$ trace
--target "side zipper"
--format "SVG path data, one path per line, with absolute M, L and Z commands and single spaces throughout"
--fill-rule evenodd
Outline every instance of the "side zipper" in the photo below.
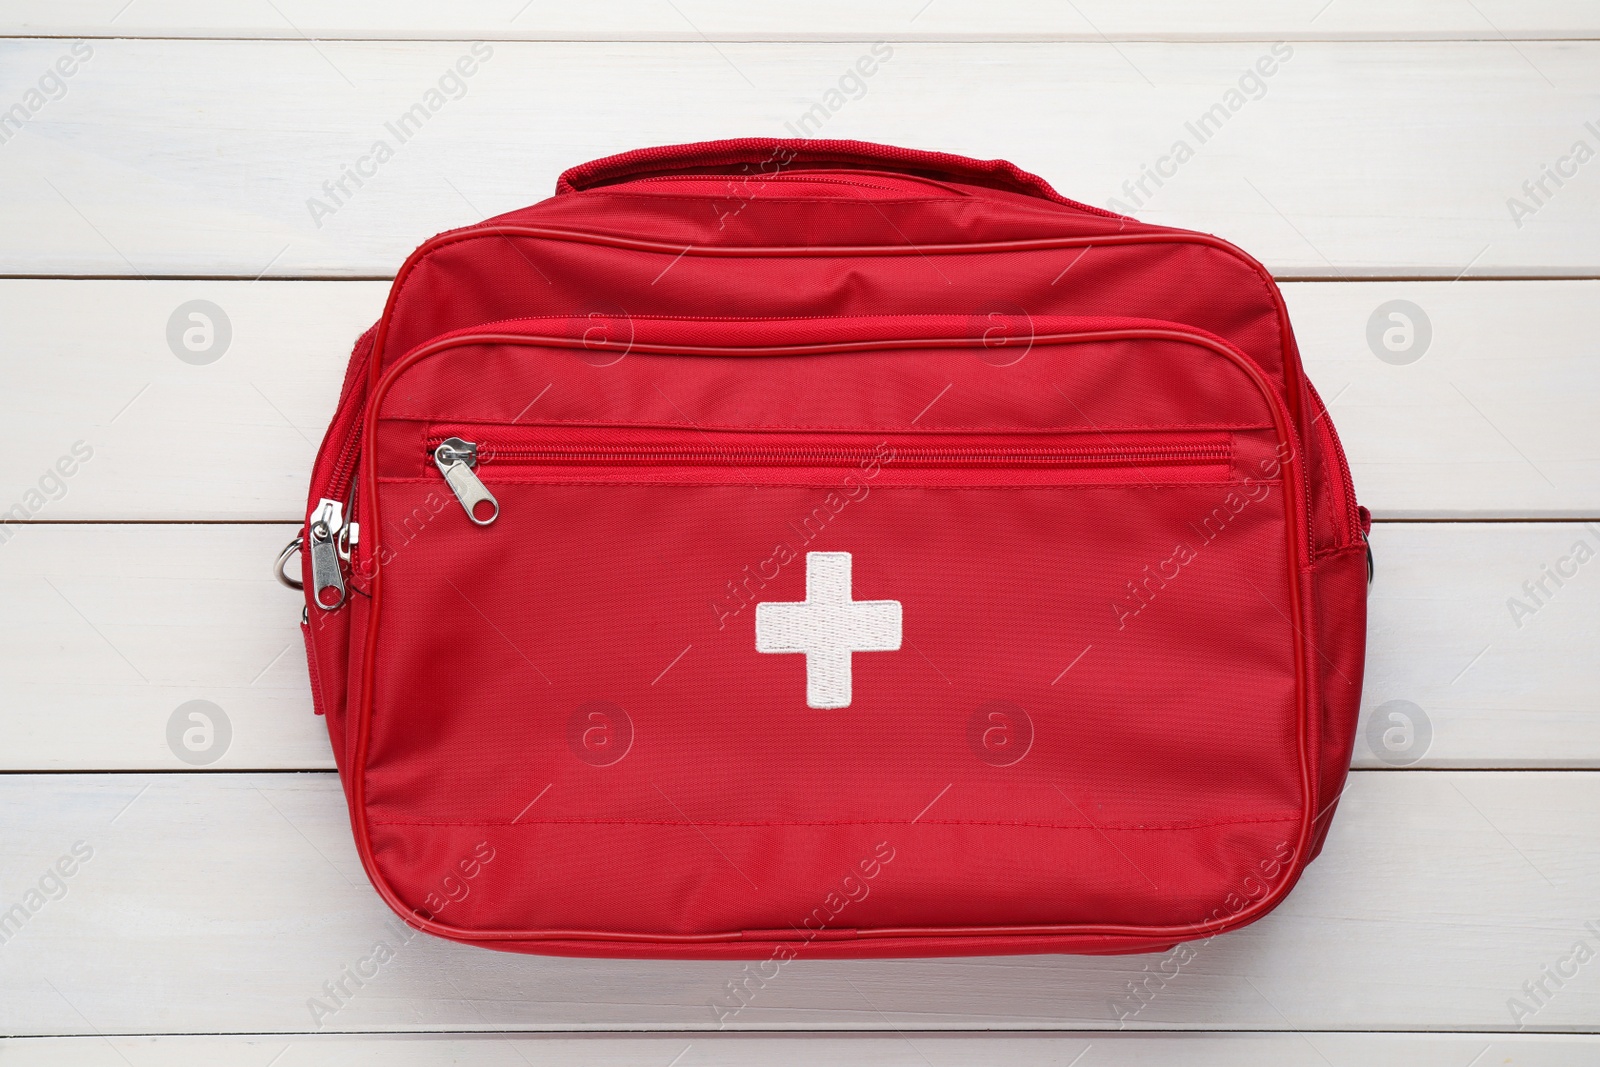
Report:
M 325 498 L 320 500 L 308 523 L 307 542 L 311 556 L 313 587 L 311 600 L 321 609 L 331 611 L 343 605 L 347 596 L 341 565 L 341 541 L 348 544 L 349 531 L 344 520 L 343 505 L 337 501 Z
M 293 537 L 275 559 L 272 572 L 277 581 L 293 590 L 303 590 L 303 583 L 286 569 L 290 559 L 298 552 L 310 552 L 313 588 L 309 600 L 322 610 L 332 611 L 342 606 L 348 597 L 341 563 L 349 562 L 351 545 L 358 541 L 359 523 L 346 520 L 347 507 L 336 500 L 322 497 L 307 521 L 305 532 Z M 304 609 L 302 617 L 304 623 L 309 609 Z
M 1343 507 L 1348 543 L 1355 543 L 1349 535 L 1359 536 L 1365 550 L 1369 586 L 1373 583 L 1375 576 L 1375 563 L 1369 537 L 1371 521 L 1370 513 L 1357 503 L 1348 461 L 1338 434 L 1328 416 L 1328 409 L 1312 383 L 1307 378 L 1305 384 L 1316 412 L 1313 420 L 1338 475 L 1339 480 L 1336 489 Z

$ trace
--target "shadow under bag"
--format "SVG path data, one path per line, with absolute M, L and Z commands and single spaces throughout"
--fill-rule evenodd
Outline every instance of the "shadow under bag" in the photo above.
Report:
M 328 725 L 362 862 L 382 898 L 420 930 L 485 947 L 564 955 L 752 959 L 1151 951 L 1253 922 L 1280 902 L 1321 847 L 1349 766 L 1363 671 L 1369 527 L 1329 417 L 1303 371 L 1281 295 L 1263 266 L 1219 238 L 1139 222 L 1065 199 L 1012 164 L 847 141 L 745 139 L 633 151 L 568 170 L 550 200 L 430 239 L 400 267 L 381 320 L 359 340 L 313 474 L 300 558 L 313 696 Z

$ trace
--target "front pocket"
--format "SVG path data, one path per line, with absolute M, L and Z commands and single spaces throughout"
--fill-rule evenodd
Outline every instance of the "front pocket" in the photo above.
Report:
M 414 382 L 392 371 L 393 404 L 374 413 L 364 484 L 363 549 L 381 552 L 369 642 L 377 660 L 362 711 L 356 804 L 372 864 L 401 900 L 421 904 L 431 879 L 487 839 L 497 854 L 472 893 L 439 916 L 457 937 L 710 941 L 797 936 L 824 906 L 829 937 L 964 937 L 982 930 L 1191 935 L 1236 922 L 1294 878 L 1307 805 L 1298 585 L 1303 498 L 1291 454 L 1271 393 L 1224 412 L 1165 394 L 1162 373 L 1202 393 L 1232 371 L 1213 349 L 1159 335 L 1125 382 L 1100 376 L 1112 341 L 1064 336 L 1037 352 L 1037 394 L 1071 396 L 1052 427 L 1045 407 L 980 427 L 970 413 L 998 410 L 978 389 L 1029 385 L 985 370 L 968 376 L 944 413 L 925 405 L 963 366 L 931 347 L 897 362 L 871 346 L 815 353 L 811 392 L 797 391 L 790 351 L 770 362 L 661 346 L 608 369 L 583 364 L 545 336 L 441 346 L 434 371 Z M 726 400 L 734 372 L 775 381 L 765 409 Z M 687 413 L 674 427 L 657 419 L 656 392 Z M 475 388 L 483 363 L 494 363 L 497 394 Z M 512 418 L 547 386 L 563 398 Z M 822 390 L 866 397 L 851 411 Z M 1106 397 L 1131 405 L 1119 420 Z
M 1223 433 L 1198 434 L 938 435 L 813 433 L 647 432 L 620 433 L 611 429 L 456 426 L 433 427 L 426 437 L 424 466 L 433 465 L 472 521 L 485 526 L 499 514 L 491 486 L 499 482 L 529 483 L 806 485 L 828 487 L 840 484 L 841 472 L 899 487 L 1068 486 L 1125 483 L 1154 485 L 1227 480 L 1234 460 L 1233 438 Z

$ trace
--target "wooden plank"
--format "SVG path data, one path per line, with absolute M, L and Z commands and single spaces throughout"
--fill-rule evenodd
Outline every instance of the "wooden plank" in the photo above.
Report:
M 1367 673 L 1364 681 L 1362 732 L 1355 749 L 1356 766 L 1507 767 L 1547 765 L 1600 767 L 1600 658 L 1591 654 L 1600 641 L 1600 557 L 1579 565 L 1572 559 L 1574 546 L 1583 541 L 1591 558 L 1600 556 L 1600 524 L 1380 524 L 1372 533 L 1377 575 L 1370 592 Z M 1396 712 L 1416 720 L 1417 737 L 1391 736 L 1388 748 L 1382 736 L 1391 725 L 1407 726 L 1389 717 Z M 1559 588 L 1546 576 L 1553 568 L 1576 569 L 1577 575 Z M 1544 582 L 1544 590 L 1528 594 L 1523 584 Z M 1512 598 L 1532 611 L 1510 609 Z
M 228 723 L 229 741 L 207 745 L 205 766 L 216 770 L 332 767 L 323 721 L 311 713 L 298 621 L 301 600 L 271 580 L 268 563 L 294 530 L 286 525 L 88 525 L 29 526 L 0 550 L 0 660 L 0 690 L 15 713 L 0 716 L 0 770 L 188 769 L 168 734 L 169 723 L 190 700 L 209 700 Z M 1371 591 L 1365 725 L 1354 756 L 1360 767 L 1600 767 L 1600 587 L 1600 562 L 1587 562 L 1558 589 L 1546 576 L 1581 540 L 1600 553 L 1600 526 L 1541 524 L 1379 524 L 1372 535 L 1379 576 Z M 1409 747 L 1384 746 L 1383 736 L 1398 709 L 1421 731 Z M 1536 604 L 1522 584 L 1542 580 L 1546 587 Z M 1533 610 L 1512 613 L 1507 602 L 1515 598 Z
M 88 851 L 59 899 L 45 899 L 0 951 L 0 996 L 10 1034 L 235 1033 L 338 1031 L 715 1029 L 711 1005 L 743 968 L 727 962 L 569 960 L 505 954 L 418 936 L 404 942 L 363 878 L 352 850 L 343 797 L 331 773 L 294 775 L 11 775 L 0 778 L 0 897 L 10 907 L 74 846 Z M 1346 792 L 1325 852 L 1276 913 L 1244 930 L 1204 943 L 1126 1027 L 1272 1031 L 1375 1030 L 1590 1031 L 1600 1009 L 1600 973 L 1591 962 L 1570 973 L 1576 943 L 1596 944 L 1594 901 L 1600 898 L 1600 774 L 1593 772 L 1442 772 L 1423 774 L 1358 773 Z M 727 1030 L 1117 1029 L 1119 999 L 1160 957 L 791 961 L 724 1024 Z M 383 941 L 395 957 L 314 1021 L 311 1000 Z M 1570 974 L 1529 1017 L 1514 1017 L 1507 1002 L 1557 965 Z
M 333 408 L 350 345 L 380 313 L 388 286 L 381 282 L 0 280 L 0 318 L 7 326 L 0 363 L 8 388 L 0 394 L 0 417 L 11 432 L 8 462 L 0 468 L 0 513 L 21 502 L 41 520 L 295 520 L 302 516 L 311 462 Z M 1284 286 L 1310 376 L 1328 400 L 1351 461 L 1358 497 L 1381 518 L 1594 517 L 1600 514 L 1600 445 L 1592 431 L 1592 399 L 1600 390 L 1594 339 L 1600 332 L 1600 281 L 1465 282 L 1292 283 Z M 232 340 L 214 363 L 195 366 L 176 357 L 167 337 L 168 321 L 193 299 L 211 301 L 227 319 Z M 1426 316 L 1431 339 L 1415 361 L 1399 366 L 1378 358 L 1366 336 L 1372 317 L 1393 300 L 1409 300 Z M 41 479 L 80 440 L 94 452 L 69 480 L 29 502 Z
M 1284 291 L 1308 374 L 1328 405 L 1350 462 L 1359 499 L 1383 518 L 1594 517 L 1600 514 L 1600 442 L 1592 431 L 1594 396 L 1600 393 L 1600 282 L 1464 282 L 1285 284 Z M 1412 326 L 1410 351 L 1390 352 L 1382 341 L 1383 330 Z M 1404 321 L 1389 318 L 1399 302 L 1407 305 Z
M 275 1054 L 292 1067 L 430 1067 L 443 1063 L 472 1063 L 483 1067 L 669 1065 L 685 1067 L 741 1067 L 756 1062 L 771 1067 L 810 1067 L 821 1062 L 842 1067 L 944 1067 L 987 1062 L 1017 1067 L 1065 1067 L 1081 1054 L 1083 1067 L 1138 1067 L 1152 1063 L 1178 1062 L 1190 1067 L 1281 1067 L 1285 1064 L 1323 1064 L 1350 1067 L 1462 1067 L 1478 1054 L 1484 1063 L 1513 1063 L 1520 1067 L 1586 1067 L 1594 1062 L 1600 1040 L 1592 1035 L 1329 1033 L 1132 1033 L 1008 1034 L 962 1032 L 905 1034 L 538 1035 L 530 1036 L 454 1034 L 380 1035 L 298 1035 L 23 1038 L 0 1042 L 0 1052 L 11 1067 L 208 1067 L 218 1063 L 269 1067 Z
M 41 99 L 0 159 L 11 195 L 0 205 L 0 274 L 364 276 L 390 274 L 414 245 L 433 233 L 528 203 L 550 189 L 559 171 L 581 161 L 636 146 L 753 133 L 782 136 L 864 55 L 865 44 L 496 43 L 471 78 L 448 83 L 425 125 L 401 142 L 385 126 L 422 99 L 469 49 L 467 43 L 99 40 L 58 99 Z M 1286 276 L 1592 276 L 1600 270 L 1600 182 L 1570 154 L 1581 138 L 1593 155 L 1600 131 L 1600 42 L 1304 43 L 1275 55 L 1266 43 L 903 43 L 812 132 L 1010 158 L 1082 200 L 1125 203 L 1142 217 L 1226 235 Z M 0 44 L 1 99 L 21 100 L 71 47 L 62 40 L 10 40 Z M 307 205 L 382 138 L 394 153 L 327 217 Z M 1228 116 L 1203 139 L 1188 127 L 1215 106 Z M 1542 200 L 1515 220 L 1507 204 L 1512 196 Z M 1541 174 L 1546 163 L 1569 170 L 1559 189 Z M 1238 82 L 1260 60 L 1275 73 L 1257 81 Z M 1522 183 L 1542 180 L 1549 196 L 1524 192 Z M 1158 189 L 1142 168 L 1168 170 Z
M 382 310 L 387 283 L 12 281 L 0 282 L 0 319 L 8 325 L 0 350 L 7 388 L 0 396 L 0 416 L 11 430 L 14 450 L 0 477 L 0 512 L 19 502 L 39 521 L 119 519 L 298 520 L 304 516 L 310 469 L 334 408 L 351 346 Z M 176 315 L 180 330 L 191 325 L 183 309 L 198 299 L 213 303 L 214 329 L 226 323 L 229 340 L 211 363 L 199 365 L 180 359 L 168 341 L 168 327 Z M 59 488 L 47 475 L 80 441 L 92 453 Z
M 674 6 L 631 0 L 598 5 L 529 4 L 526 0 L 485 0 L 469 5 L 444 6 L 413 0 L 381 4 L 368 0 L 317 3 L 310 0 L 233 0 L 221 4 L 192 0 L 71 0 L 54 3 L 29 0 L 13 4 L 0 23 L 0 33 L 19 35 L 297 38 L 667 40 L 770 40 L 907 39 L 1188 40 L 1501 39 L 1594 37 L 1600 24 L 1592 7 L 1572 0 L 1484 0 L 1444 3 L 1345 0 L 1331 7 L 1323 0 L 1238 0 L 1199 8 L 1173 0 L 1084 0 L 1061 7 L 1020 2 L 979 3 L 974 0 L 901 0 L 897 3 L 864 5 L 838 0 L 744 4 L 722 0 L 680 0 Z
M 323 720 L 312 713 L 304 648 L 298 625 L 303 600 L 269 576 L 271 561 L 294 532 L 289 526 L 155 525 L 115 526 L 94 524 L 28 526 L 0 549 L 0 675 L 7 715 L 0 715 L 0 757 L 6 769 L 332 768 L 332 756 Z M 179 709 L 196 700 L 209 701 L 213 736 L 193 738 L 201 763 L 183 759 L 182 732 L 197 724 Z M 176 744 L 168 736 L 175 716 L 179 724 Z

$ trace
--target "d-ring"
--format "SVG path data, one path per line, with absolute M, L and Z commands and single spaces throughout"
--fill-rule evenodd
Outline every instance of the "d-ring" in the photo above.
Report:
M 303 542 L 303 535 L 296 535 L 278 555 L 273 568 L 273 572 L 276 579 L 285 586 L 298 591 L 303 589 L 303 580 L 291 576 L 285 571 L 285 566 L 290 558 L 300 550 Z

